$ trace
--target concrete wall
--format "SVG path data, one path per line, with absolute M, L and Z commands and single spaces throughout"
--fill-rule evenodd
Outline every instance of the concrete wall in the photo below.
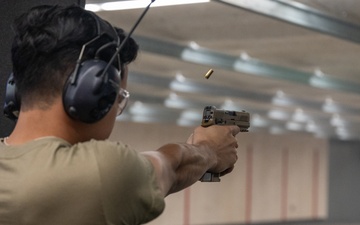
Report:
M 360 187 L 360 141 L 349 141 L 329 140 L 329 163 L 328 204 L 328 219 L 319 221 L 303 221 L 280 223 L 268 223 L 265 225 L 276 225 L 280 224 L 293 225 L 360 225 L 360 197 L 359 193 Z
M 332 140 L 330 141 L 329 182 L 329 221 L 340 222 L 348 222 L 360 224 L 360 147 L 360 141 L 349 142 Z

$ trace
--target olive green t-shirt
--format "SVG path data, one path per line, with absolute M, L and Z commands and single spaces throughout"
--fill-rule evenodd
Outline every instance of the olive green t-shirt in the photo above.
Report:
M 103 225 L 133 225 L 142 224 L 156 218 L 165 208 L 164 198 L 156 183 L 156 179 L 151 163 L 136 151 L 121 143 L 106 141 L 91 141 L 72 145 L 61 139 L 54 137 L 48 137 L 29 142 L 18 146 L 7 146 L 1 141 L 0 146 L 0 225 L 7 225 Z

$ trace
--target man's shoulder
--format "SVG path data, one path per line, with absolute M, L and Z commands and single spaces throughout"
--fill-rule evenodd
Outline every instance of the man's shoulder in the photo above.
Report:
M 96 140 L 92 139 L 92 140 L 77 143 L 70 147 L 74 150 L 89 150 L 93 151 L 97 153 L 120 153 L 131 152 L 136 151 L 129 146 L 121 142 L 117 142 L 108 140 Z
M 120 162 L 124 165 L 129 164 L 136 162 L 136 164 L 141 163 L 146 163 L 148 162 L 143 162 L 145 158 L 134 149 L 130 146 L 121 142 L 117 142 L 108 140 L 92 140 L 84 142 L 78 143 L 72 146 L 72 150 L 76 152 L 77 151 L 88 153 L 92 155 L 97 159 L 98 163 L 103 163 L 109 165 L 114 162 L 115 164 Z

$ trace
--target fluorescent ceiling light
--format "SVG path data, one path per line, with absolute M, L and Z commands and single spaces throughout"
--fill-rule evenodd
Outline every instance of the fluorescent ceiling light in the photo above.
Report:
M 257 114 L 253 114 L 255 115 L 251 116 L 251 126 L 256 127 L 267 127 L 268 125 L 268 123 L 266 119 Z
M 309 116 L 305 114 L 303 110 L 301 108 L 297 108 L 292 116 L 293 121 L 296 122 L 307 122 L 309 120 Z
M 339 114 L 333 114 L 332 118 L 331 116 L 330 124 L 335 127 L 344 127 L 346 125 L 346 121 L 341 117 L 340 116 Z
M 86 4 L 85 9 L 92 11 L 106 11 L 123 10 L 130 9 L 145 8 L 150 2 L 150 0 L 137 0 L 135 1 L 123 1 L 107 2 L 99 4 Z M 153 7 L 168 6 L 179 5 L 188 4 L 203 3 L 210 2 L 210 0 L 157 0 L 150 6 Z
M 180 119 L 189 120 L 197 122 L 200 121 L 203 115 L 201 114 L 203 113 L 196 110 L 184 110 L 180 115 Z
M 288 120 L 290 116 L 289 115 L 288 113 L 279 109 L 273 109 L 268 112 L 268 117 L 272 119 L 279 120 L 284 120 L 282 121 Z
M 303 125 L 299 123 L 291 121 L 290 121 L 286 123 L 286 127 L 288 130 L 297 131 L 301 131 L 303 129 Z
M 309 132 L 315 132 L 319 130 L 320 129 L 314 121 L 311 121 L 307 122 L 307 123 L 305 127 L 305 130 Z
M 284 129 L 282 127 L 278 126 L 271 126 L 269 130 L 270 134 L 276 134 L 274 135 L 278 134 L 282 134 L 285 133 Z

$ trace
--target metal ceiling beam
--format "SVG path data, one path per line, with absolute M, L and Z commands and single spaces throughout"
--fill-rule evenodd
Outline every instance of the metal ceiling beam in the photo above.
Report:
M 332 78 L 325 75 L 323 77 L 319 77 L 313 74 L 293 69 L 270 64 L 253 58 L 247 59 L 243 59 L 239 57 L 228 55 L 203 48 L 196 48 L 196 49 L 186 46 L 157 39 L 135 35 L 134 37 L 141 47 L 141 50 L 160 55 L 176 58 L 183 61 L 214 67 L 222 68 L 222 69 L 254 75 L 283 80 L 311 86 L 316 88 L 329 89 L 360 94 L 360 85 L 356 83 L 347 81 L 345 80 Z
M 214 92 L 218 96 L 228 97 L 237 102 L 237 99 L 244 99 L 253 102 L 259 102 L 260 104 L 273 102 L 275 95 L 266 93 L 257 90 L 241 89 L 237 87 L 231 87 L 227 86 L 225 87 L 219 84 L 212 84 L 206 83 L 187 78 L 183 81 L 177 81 L 176 79 L 160 77 L 147 73 L 142 73 L 131 71 L 128 78 L 131 83 L 141 83 L 153 86 L 160 89 L 168 88 L 179 93 L 190 93 L 198 95 L 199 94 L 207 96 L 211 96 Z M 282 99 L 285 101 L 282 105 L 284 108 L 289 107 L 300 107 L 306 111 L 319 112 L 323 112 L 324 102 L 315 101 L 314 99 L 304 99 L 291 96 L 287 96 Z M 333 104 L 337 107 L 332 109 L 332 113 L 343 113 L 346 115 L 360 115 L 360 108 L 352 107 L 339 103 Z M 147 102 L 160 104 L 164 103 L 164 97 L 154 96 L 141 93 L 132 93 L 132 99 Z M 188 101 L 190 103 L 188 107 L 192 108 L 203 105 L 193 99 Z M 180 94 L 179 98 L 185 98 Z
M 214 1 L 237 7 L 263 15 L 303 27 L 320 32 L 353 42 L 360 43 L 360 25 L 350 23 L 339 19 L 300 3 L 292 1 L 276 0 L 212 0 Z

